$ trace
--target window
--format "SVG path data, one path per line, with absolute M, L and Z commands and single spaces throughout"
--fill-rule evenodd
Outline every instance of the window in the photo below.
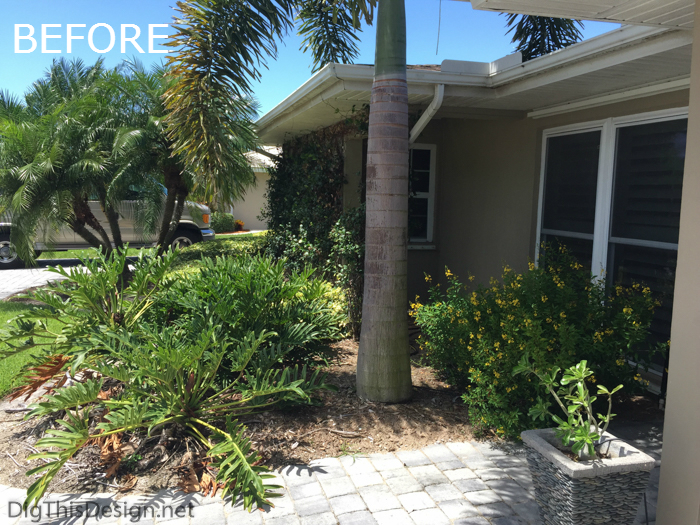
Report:
M 435 171 L 435 146 L 415 144 L 411 146 L 409 161 L 409 199 L 408 222 L 408 234 L 410 242 L 432 242 L 433 238 Z
M 687 109 L 677 110 L 604 121 L 545 132 L 540 200 L 538 242 L 558 240 L 564 244 L 596 275 L 606 278 L 609 284 L 641 282 L 650 287 L 662 304 L 656 313 L 652 326 L 652 336 L 657 342 L 669 339 L 677 253 L 681 197 L 687 130 Z
M 549 138 L 546 143 L 546 179 L 541 233 L 543 242 L 557 240 L 567 245 L 582 263 L 590 268 L 592 258 L 598 173 L 598 163 L 601 134 L 600 130 L 568 134 Z

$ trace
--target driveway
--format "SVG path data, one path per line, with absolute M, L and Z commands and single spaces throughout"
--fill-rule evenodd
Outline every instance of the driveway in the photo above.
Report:
M 46 268 L 58 265 L 65 267 L 77 266 L 81 262 L 76 259 L 37 260 L 38 268 L 24 269 L 4 270 L 0 271 L 0 301 L 29 288 L 45 285 L 50 281 L 61 280 L 64 278 L 59 275 L 51 272 Z

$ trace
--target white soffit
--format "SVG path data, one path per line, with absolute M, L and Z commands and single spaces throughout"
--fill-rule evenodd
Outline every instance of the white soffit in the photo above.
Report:
M 470 0 L 474 9 L 534 15 L 611 22 L 626 24 L 660 26 L 675 28 L 688 29 L 693 27 L 694 10 L 695 0 Z

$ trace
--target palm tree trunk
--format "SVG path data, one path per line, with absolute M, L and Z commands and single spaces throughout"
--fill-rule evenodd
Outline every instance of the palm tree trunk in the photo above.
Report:
M 90 233 L 84 226 L 89 226 L 99 235 L 100 239 L 99 244 L 94 247 L 100 247 L 104 251 L 105 255 L 109 255 L 113 250 L 111 241 L 107 233 L 92 212 L 89 207 L 87 199 L 80 197 L 75 197 L 73 201 L 73 207 L 76 219 L 75 225 L 83 226 L 78 230 L 74 228 L 75 233 L 87 240 L 86 233 Z M 96 236 L 92 235 L 93 239 Z
M 176 202 L 176 191 L 171 191 L 168 187 L 168 193 L 165 204 L 161 221 L 161 225 L 159 231 L 159 235 L 156 243 L 158 247 L 162 246 L 164 243 L 171 224 Z
M 112 235 L 112 240 L 113 238 L 115 248 L 119 249 L 123 247 L 123 242 L 119 225 L 119 215 L 117 210 L 111 205 L 104 202 L 102 203 L 103 211 L 108 221 Z
M 175 220 L 174 215 L 176 212 L 176 203 L 182 202 L 184 206 L 184 199 L 178 199 L 178 197 L 184 190 L 185 196 L 187 194 L 181 171 L 177 166 L 166 166 L 164 174 L 164 181 L 167 191 L 167 195 L 160 227 L 158 238 L 156 242 L 158 249 L 158 256 L 163 254 L 167 246 L 166 242 L 175 230 L 171 232 L 172 224 Z M 178 223 L 182 212 L 182 206 L 177 221 Z
M 101 203 L 102 207 L 109 224 L 114 244 L 114 248 L 117 250 L 121 250 L 124 246 L 119 224 L 119 215 L 117 210 L 111 205 L 102 200 Z M 130 269 L 127 261 L 122 270 L 119 286 L 122 291 L 126 287 L 133 278 L 133 273 Z
M 158 246 L 158 256 L 162 255 L 167 249 L 170 244 L 179 224 L 183 212 L 187 194 L 183 192 L 177 196 L 177 200 L 170 225 L 165 234 L 163 243 Z
M 357 370 L 357 393 L 361 398 L 379 402 L 402 402 L 410 399 L 412 392 L 407 315 L 408 304 L 407 287 L 408 162 L 408 103 L 406 73 L 406 29 L 404 0 L 379 0 L 378 6 L 375 72 L 370 108 L 368 149 L 367 153 L 366 244 L 362 325 Z
M 102 248 L 103 246 L 101 241 L 91 232 L 86 228 L 84 224 L 77 220 L 74 220 L 70 225 L 71 228 L 75 233 L 81 237 L 92 246 L 96 248 Z

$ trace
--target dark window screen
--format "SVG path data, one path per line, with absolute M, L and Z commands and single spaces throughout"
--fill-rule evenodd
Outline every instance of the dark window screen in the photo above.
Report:
M 639 283 L 649 287 L 652 291 L 654 297 L 660 301 L 661 305 L 655 311 L 651 326 L 651 344 L 665 342 L 670 339 L 672 313 L 677 255 L 677 251 L 670 250 L 610 243 L 608 254 L 608 281 L 610 285 L 618 283 L 629 286 L 633 283 Z M 659 370 L 663 370 L 664 362 L 664 356 L 659 355 L 654 363 Z
M 601 131 L 593 131 L 549 138 L 547 142 L 543 220 L 542 227 L 548 229 L 593 234 L 594 226 Z
M 423 239 L 427 237 L 428 213 L 428 199 L 413 197 L 409 199 L 409 207 L 408 230 L 409 238 Z
M 612 226 L 612 237 L 678 243 L 678 235 L 687 130 L 687 119 L 669 121 L 619 128 L 617 137 Z
M 431 150 L 415 148 L 411 150 L 410 157 L 409 186 L 410 192 L 408 216 L 408 234 L 410 239 L 419 240 L 427 239 L 428 233 L 429 199 L 431 170 Z

